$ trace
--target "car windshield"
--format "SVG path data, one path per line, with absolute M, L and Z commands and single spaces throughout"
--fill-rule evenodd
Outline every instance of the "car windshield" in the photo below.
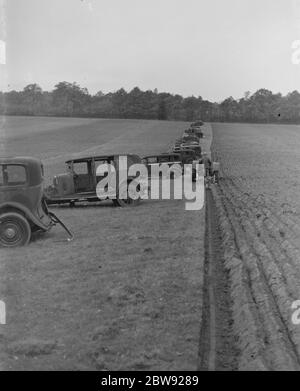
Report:
M 11 164 L 9 165 L 0 165 L 0 185 L 5 185 L 9 186 L 25 184 L 27 180 L 26 170 L 24 166 L 22 165 Z
M 164 163 L 165 162 L 169 162 L 171 160 L 170 157 L 171 156 L 162 156 L 159 158 L 159 162 Z
M 148 158 L 147 159 L 149 164 L 157 163 L 157 157 L 150 157 Z
M 73 169 L 74 173 L 79 175 L 80 174 L 88 174 L 88 166 L 87 162 L 75 162 L 77 163 L 73 163 Z

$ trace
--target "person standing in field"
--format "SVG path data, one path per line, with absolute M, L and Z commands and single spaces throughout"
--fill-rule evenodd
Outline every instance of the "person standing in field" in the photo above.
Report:
M 206 152 L 203 152 L 202 163 L 203 165 L 204 163 L 205 175 L 206 177 L 211 176 L 211 171 L 212 163 Z

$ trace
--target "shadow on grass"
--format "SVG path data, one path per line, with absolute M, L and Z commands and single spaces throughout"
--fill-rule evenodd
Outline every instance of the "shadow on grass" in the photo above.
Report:
M 57 210 L 61 209 L 65 210 L 66 209 L 74 210 L 79 209 L 91 209 L 96 207 L 99 208 L 110 208 L 118 210 L 119 209 L 133 209 L 151 205 L 154 203 L 156 204 L 159 203 L 164 203 L 169 201 L 173 202 L 175 201 L 179 202 L 183 200 L 171 199 L 163 199 L 153 200 L 147 199 L 149 200 L 143 200 L 137 205 L 136 206 L 124 207 L 115 206 L 111 201 L 106 201 L 92 202 L 88 203 L 84 202 L 81 203 L 79 202 L 73 205 L 71 205 L 68 203 L 57 205 L 50 205 L 48 206 L 51 210 L 52 208 Z

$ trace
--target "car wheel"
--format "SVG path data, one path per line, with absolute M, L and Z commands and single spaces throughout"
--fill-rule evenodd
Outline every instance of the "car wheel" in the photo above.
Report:
M 134 200 L 130 198 L 124 199 L 118 199 L 118 198 L 113 200 L 114 205 L 120 207 L 132 207 L 136 206 L 140 203 L 140 199 Z
M 1 215 L 0 218 L 0 245 L 6 247 L 13 247 L 25 245 L 29 243 L 31 236 L 31 228 L 27 219 L 18 213 L 9 212 Z
M 123 188 L 123 191 L 125 195 L 127 191 L 127 197 L 126 199 L 122 197 L 118 197 L 118 195 L 116 199 L 113 199 L 113 203 L 115 206 L 122 207 L 132 207 L 137 206 L 140 202 L 140 198 L 136 199 L 136 200 L 131 198 L 128 193 L 128 191 L 129 181 L 126 186 L 126 187 L 122 187 L 122 184 L 119 190 L 122 194 L 122 190 L 121 189 Z

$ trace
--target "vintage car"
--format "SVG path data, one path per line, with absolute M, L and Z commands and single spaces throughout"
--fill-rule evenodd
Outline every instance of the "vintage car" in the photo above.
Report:
M 203 121 L 202 120 L 198 120 L 194 122 L 189 126 L 192 127 L 199 127 L 204 125 Z
M 153 165 L 161 165 L 165 164 L 170 167 L 174 164 L 180 165 L 181 169 L 179 172 L 175 168 L 170 174 L 170 178 L 175 178 L 180 174 L 184 174 L 184 164 L 192 164 L 192 177 L 193 181 L 196 180 L 196 173 L 195 164 L 200 163 L 199 156 L 192 149 L 188 149 L 184 150 L 180 149 L 179 153 L 164 153 L 157 155 L 146 156 L 142 160 L 143 163 L 147 165 L 149 175 L 151 175 L 151 170 Z
M 202 155 L 201 146 L 199 145 L 195 145 L 187 144 L 183 143 L 182 145 L 176 146 L 173 147 L 173 152 L 181 155 L 181 160 L 182 160 L 184 164 L 191 163 L 192 161 L 201 159 Z
M 180 170 L 174 170 L 170 173 L 170 177 L 173 178 L 182 173 L 182 168 L 183 166 L 181 156 L 180 154 L 170 153 L 161 153 L 163 154 L 153 155 L 147 156 L 142 158 L 142 163 L 146 165 L 148 170 L 148 175 L 152 176 L 151 175 L 152 172 L 153 174 L 153 166 L 158 166 L 163 167 L 163 165 L 168 165 L 166 166 L 170 167 L 176 164 L 176 165 L 180 166 Z M 160 176 L 162 176 L 162 172 L 160 172 Z M 176 166 L 173 167 L 176 168 Z
M 200 142 L 200 138 L 196 135 L 194 134 L 190 134 L 184 133 L 181 139 L 181 143 L 184 142 L 195 142 L 199 143 Z
M 181 150 L 184 151 L 192 149 L 196 154 L 197 156 L 197 158 L 201 158 L 202 154 L 202 149 L 198 142 L 187 142 L 186 143 L 182 143 L 180 146 Z
M 200 146 L 200 143 L 197 141 L 192 141 L 188 140 L 190 141 L 185 141 L 180 145 L 185 146 L 189 146 L 187 145 L 194 146 Z
M 68 204 L 73 207 L 76 202 L 94 202 L 103 200 L 98 197 L 96 190 L 98 182 L 102 180 L 108 174 L 98 175 L 97 170 L 100 165 L 104 164 L 108 164 L 114 167 L 116 174 L 116 183 L 117 187 L 114 193 L 109 194 L 106 199 L 112 200 L 115 206 L 134 206 L 138 204 L 140 199 L 135 200 L 128 196 L 124 197 L 120 194 L 120 190 L 119 186 L 120 180 L 120 175 L 126 173 L 126 183 L 120 185 L 125 185 L 126 191 L 130 182 L 136 178 L 127 175 L 129 167 L 133 164 L 141 163 L 141 159 L 138 155 L 130 154 L 107 155 L 82 157 L 66 161 L 67 172 L 54 176 L 52 185 L 45 189 L 45 194 L 48 205 L 57 204 Z M 120 161 L 126 157 L 126 168 L 121 168 Z
M 32 157 L 12 157 L 8 158 L 0 158 L 0 246 L 9 247 L 13 247 L 28 244 L 32 233 L 36 231 L 48 232 L 54 225 L 59 224 L 67 231 L 70 239 L 74 238 L 72 234 L 59 219 L 58 217 L 48 210 L 43 193 L 43 167 L 40 160 Z
M 190 135 L 195 135 L 200 138 L 203 138 L 204 134 L 203 136 L 203 132 L 201 128 L 202 127 L 191 127 L 188 129 L 186 129 L 184 133 Z

